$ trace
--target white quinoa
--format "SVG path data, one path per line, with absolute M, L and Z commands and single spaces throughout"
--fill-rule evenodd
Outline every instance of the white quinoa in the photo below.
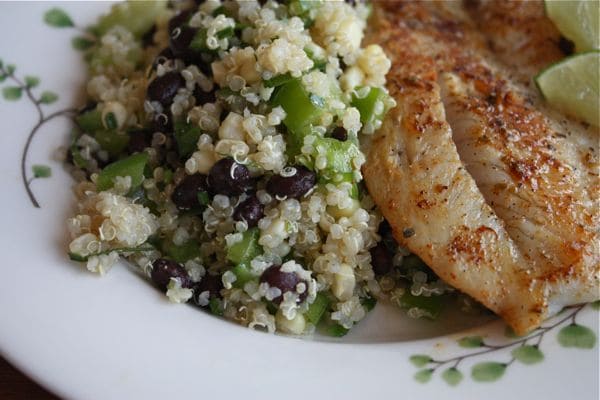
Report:
M 109 25 L 87 55 L 90 67 L 86 90 L 98 122 L 93 129 L 84 124 L 71 145 L 78 210 L 68 221 L 71 257 L 84 262 L 88 270 L 104 274 L 123 256 L 158 284 L 153 265 L 157 259 L 166 259 L 180 271 L 161 284 L 172 303 L 191 301 L 250 328 L 300 335 L 315 332 L 312 308 L 318 297 L 328 299 L 323 323 L 349 329 L 367 314 L 366 301 L 386 293 L 396 302 L 407 290 L 414 296 L 439 295 L 451 290 L 439 280 L 432 281 L 424 272 L 411 271 L 410 285 L 398 285 L 399 276 L 374 277 L 370 250 L 382 239 L 377 230 L 382 218 L 367 193 L 360 189 L 361 167 L 366 159 L 359 146 L 361 135 L 374 133 L 385 114 L 394 104 L 384 85 L 391 63 L 379 45 L 361 46 L 369 10 L 365 4 L 352 5 L 339 1 L 291 2 L 210 0 L 193 9 L 189 2 L 176 3 L 152 16 L 143 40 L 123 25 Z M 237 167 L 247 171 L 253 190 L 214 193 L 213 169 L 228 158 L 236 162 L 223 180 L 234 179 Z M 315 184 L 299 196 L 271 194 L 268 182 L 275 176 L 292 180 L 305 167 L 315 175 Z M 143 177 L 127 171 L 106 181 L 107 168 L 139 151 L 146 155 Z M 281 99 L 294 85 L 304 99 L 317 111 L 294 123 L 297 114 L 303 111 Z M 236 213 L 253 198 L 262 207 L 260 220 L 240 219 Z M 359 103 L 373 90 L 380 94 L 373 106 L 373 117 L 363 124 L 365 109 Z M 267 279 L 266 274 L 273 267 L 296 280 L 292 287 Z M 182 206 L 186 181 L 210 174 L 185 200 L 196 206 Z M 155 95 L 157 82 L 176 87 L 166 100 L 164 87 Z M 407 254 L 401 247 L 392 260 L 399 266 Z M 217 292 L 203 285 L 211 279 L 223 286 Z M 145 143 L 139 150 L 132 145 L 134 134 Z M 191 32 L 192 36 L 182 52 L 180 42 Z M 343 131 L 347 138 L 333 138 L 335 129 Z M 137 21 L 144 21 L 145 15 L 135 15 Z M 253 247 L 246 244 L 255 234 Z

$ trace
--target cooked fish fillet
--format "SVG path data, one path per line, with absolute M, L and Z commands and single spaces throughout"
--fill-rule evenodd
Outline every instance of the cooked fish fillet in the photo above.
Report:
M 373 139 L 363 171 L 369 191 L 394 229 L 396 238 L 425 260 L 440 277 L 475 298 L 500 315 L 520 334 L 537 327 L 547 317 L 566 305 L 599 299 L 600 270 L 597 143 L 597 133 L 572 122 L 559 122 L 555 112 L 547 112 L 532 88 L 527 86 L 528 71 L 517 66 L 529 63 L 527 55 L 507 67 L 489 51 L 488 41 L 459 2 L 411 2 L 378 3 L 376 14 L 378 23 L 371 35 L 371 40 L 381 43 L 392 59 L 392 70 L 388 76 L 388 88 L 399 104 L 387 117 L 382 128 Z M 524 44 L 531 39 L 503 29 L 494 39 L 500 42 L 520 37 Z M 401 232 L 410 227 L 417 234 L 406 238 Z M 548 29 L 538 35 L 556 34 Z M 497 7 L 493 2 L 482 7 Z

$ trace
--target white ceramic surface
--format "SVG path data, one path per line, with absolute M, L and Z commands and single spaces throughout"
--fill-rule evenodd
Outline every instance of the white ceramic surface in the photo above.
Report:
M 355 330 L 341 340 L 302 340 L 250 331 L 187 306 L 173 305 L 122 263 L 102 279 L 82 270 L 78 264 L 67 261 L 65 220 L 73 208 L 68 175 L 52 157 L 56 147 L 66 143 L 70 127 L 68 119 L 59 117 L 43 125 L 33 140 L 27 159 L 27 173 L 33 164 L 46 164 L 52 168 L 52 177 L 33 181 L 30 186 L 42 208 L 33 208 L 20 177 L 20 160 L 26 137 L 37 121 L 36 109 L 26 97 L 14 102 L 0 99 L 0 205 L 0 241 L 2 252 L 0 267 L 0 353 L 18 367 L 61 397 L 77 399 L 124 399 L 195 398 L 368 399 L 382 398 L 489 399 L 525 398 L 598 400 L 598 343 L 591 349 L 561 347 L 556 335 L 571 322 L 571 318 L 527 342 L 538 345 L 545 359 L 532 365 L 511 361 L 511 351 L 522 343 L 503 349 L 459 347 L 456 343 L 459 338 L 476 335 L 484 337 L 486 344 L 509 344 L 516 339 L 504 338 L 504 326 L 499 320 L 471 330 L 455 331 L 477 322 L 448 317 L 437 323 L 410 320 L 398 310 L 380 304 Z M 57 6 L 67 11 L 79 27 L 89 24 L 109 6 L 106 2 L 82 3 L 14 3 L 0 3 L 0 60 L 16 65 L 15 76 L 36 75 L 42 81 L 34 93 L 50 90 L 60 95 L 57 102 L 42 107 L 46 114 L 78 104 L 86 73 L 80 54 L 71 48 L 70 41 L 78 32 L 73 28 L 54 28 L 42 23 L 43 12 Z M 455 388 L 447 384 L 440 374 L 454 363 L 446 363 L 436 370 L 428 383 L 420 383 L 413 377 L 419 369 L 409 362 L 410 355 L 425 354 L 439 360 L 490 350 L 485 354 L 464 358 L 457 367 L 465 377 Z M 472 365 L 490 361 L 509 363 L 502 377 L 494 382 L 478 382 L 471 377 Z M 576 323 L 598 336 L 598 312 L 587 306 L 577 314 Z M 8 79 L 0 87 L 12 85 Z

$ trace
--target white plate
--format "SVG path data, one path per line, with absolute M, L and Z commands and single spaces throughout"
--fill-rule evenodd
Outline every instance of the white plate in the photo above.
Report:
M 30 186 L 42 208 L 34 208 L 25 191 L 20 169 L 21 151 L 39 115 L 25 94 L 17 101 L 0 100 L 0 182 L 3 189 L 0 234 L 3 252 L 0 271 L 0 353 L 49 389 L 64 397 L 80 399 L 158 399 L 177 395 L 183 398 L 277 398 L 289 399 L 332 398 L 428 398 L 445 399 L 530 397 L 549 399 L 598 399 L 598 312 L 587 306 L 583 310 L 569 309 L 545 325 L 547 329 L 537 331 L 527 344 L 539 344 L 539 353 L 533 347 L 519 348 L 524 340 L 504 337 L 504 326 L 500 321 L 441 337 L 474 322 L 450 318 L 437 323 L 410 320 L 399 311 L 380 305 L 350 335 L 339 341 L 300 340 L 250 331 L 189 307 L 169 304 L 159 293 L 122 264 L 100 279 L 65 259 L 65 218 L 72 212 L 71 181 L 59 163 L 51 159 L 56 148 L 68 140 L 69 120 L 60 116 L 43 124 L 32 141 L 25 168 L 29 178 L 32 164 L 43 164 L 52 167 L 52 177 L 34 180 Z M 55 103 L 40 106 L 45 116 L 79 103 L 85 71 L 80 55 L 70 47 L 70 40 L 79 33 L 76 28 L 53 28 L 41 22 L 44 12 L 56 5 L 66 10 L 79 27 L 87 25 L 109 6 L 105 3 L 3 3 L 0 15 L 0 57 L 5 64 L 15 64 L 15 76 L 36 75 L 41 83 L 31 91 L 36 99 L 47 89 L 60 95 Z M 422 369 L 437 367 L 428 383 L 419 383 L 414 376 L 419 369 L 408 360 L 415 354 L 429 355 L 436 360 L 455 360 L 441 365 L 429 361 Z M 458 361 L 457 370 L 465 377 L 455 388 L 447 384 L 441 374 Z M 482 336 L 486 345 L 472 348 L 459 347 L 456 341 L 467 336 Z M 511 362 L 511 352 L 518 347 L 517 358 L 537 362 L 529 366 L 518 360 Z M 503 375 L 493 382 L 479 382 L 483 378 L 497 377 Z M 1 84 L 2 88 L 14 85 L 10 78 Z M 488 367 L 472 375 L 473 366 Z M 574 328 L 570 315 L 577 312 Z

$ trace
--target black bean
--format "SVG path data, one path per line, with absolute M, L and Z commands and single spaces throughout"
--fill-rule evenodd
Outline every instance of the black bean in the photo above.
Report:
M 387 236 L 392 234 L 392 229 L 389 223 L 386 219 L 383 219 L 378 228 L 378 234 L 382 236 Z
M 199 207 L 203 205 L 199 201 L 198 194 L 207 191 L 207 179 L 206 175 L 200 174 L 186 176 L 175 188 L 171 196 L 173 203 L 181 210 L 187 210 Z
M 222 280 L 220 275 L 210 275 L 207 273 L 200 281 L 199 283 L 195 284 L 194 289 L 194 299 L 197 304 L 198 302 L 198 296 L 204 292 L 209 291 L 209 298 L 221 298 L 220 292 L 223 287 Z
M 168 114 L 162 113 L 154 116 L 151 122 L 151 129 L 155 132 L 161 132 L 165 134 L 173 133 L 173 129 L 172 118 Z
M 196 101 L 196 105 L 203 105 L 207 103 L 214 103 L 216 100 L 215 91 L 206 92 L 201 89 L 200 87 L 196 86 L 193 92 L 193 95 Z
M 174 29 L 175 29 L 184 25 L 189 19 L 192 15 L 193 11 L 191 10 L 184 10 L 179 13 L 171 18 L 169 21 L 168 27 L 169 29 L 169 33 L 172 33 Z
M 233 215 L 233 219 L 236 221 L 246 221 L 249 228 L 256 227 L 260 219 L 264 216 L 264 205 L 260 202 L 256 196 L 251 196 L 243 202 L 238 205 Z
M 393 255 L 384 244 L 380 242 L 374 247 L 370 249 L 371 258 L 371 262 L 373 270 L 376 275 L 384 275 L 388 273 L 391 269 L 393 265 Z
M 266 187 L 267 191 L 272 195 L 280 197 L 296 198 L 300 198 L 311 190 L 316 183 L 316 174 L 303 166 L 294 166 L 295 171 L 294 175 L 289 176 L 275 175 L 270 178 Z
M 337 126 L 331 133 L 331 137 L 336 139 L 340 141 L 345 141 L 348 139 L 348 135 L 347 130 L 340 126 Z
M 178 89 L 185 85 L 185 81 L 179 72 L 175 71 L 170 71 L 161 76 L 156 78 L 148 85 L 147 92 L 147 98 L 152 101 L 158 101 L 165 107 L 171 104 L 173 99 L 177 93 Z
M 296 292 L 296 286 L 302 282 L 307 286 L 303 293 L 299 293 L 298 300 L 297 302 L 299 303 L 305 300 L 308 294 L 308 286 L 307 282 L 303 280 L 294 272 L 284 272 L 280 270 L 281 266 L 279 265 L 273 265 L 264 271 L 260 278 L 260 282 L 267 282 L 270 287 L 276 287 L 280 289 L 282 293 L 281 295 L 273 299 L 273 303 L 279 304 L 283 299 L 283 294 L 287 292 Z
M 251 191 L 254 187 L 255 183 L 248 170 L 245 166 L 236 162 L 230 158 L 224 158 L 214 164 L 209 173 L 208 182 L 210 190 L 214 194 L 220 194 L 232 196 L 239 195 L 243 193 Z
M 166 47 L 157 55 L 152 64 L 152 69 L 156 69 L 159 64 L 164 64 L 167 60 L 175 58 L 175 57 L 172 51 L 169 47 Z
M 142 152 L 146 148 L 151 146 L 151 142 L 152 132 L 146 129 L 136 129 L 129 132 L 129 140 L 127 148 L 130 153 Z
M 186 26 L 182 26 L 175 29 L 171 34 L 169 41 L 169 46 L 175 57 L 184 60 L 184 62 L 189 63 L 193 61 L 197 61 L 200 54 L 190 49 L 190 45 L 197 32 L 196 28 Z
M 183 288 L 191 288 L 193 284 L 189 275 L 182 265 L 171 260 L 163 259 L 158 259 L 153 262 L 152 266 L 151 279 L 161 290 L 166 291 L 171 278 L 178 278 Z
M 142 47 L 145 48 L 151 46 L 154 42 L 153 38 L 155 33 L 156 33 L 157 28 L 155 23 L 149 30 L 142 35 L 141 39 L 142 43 Z

